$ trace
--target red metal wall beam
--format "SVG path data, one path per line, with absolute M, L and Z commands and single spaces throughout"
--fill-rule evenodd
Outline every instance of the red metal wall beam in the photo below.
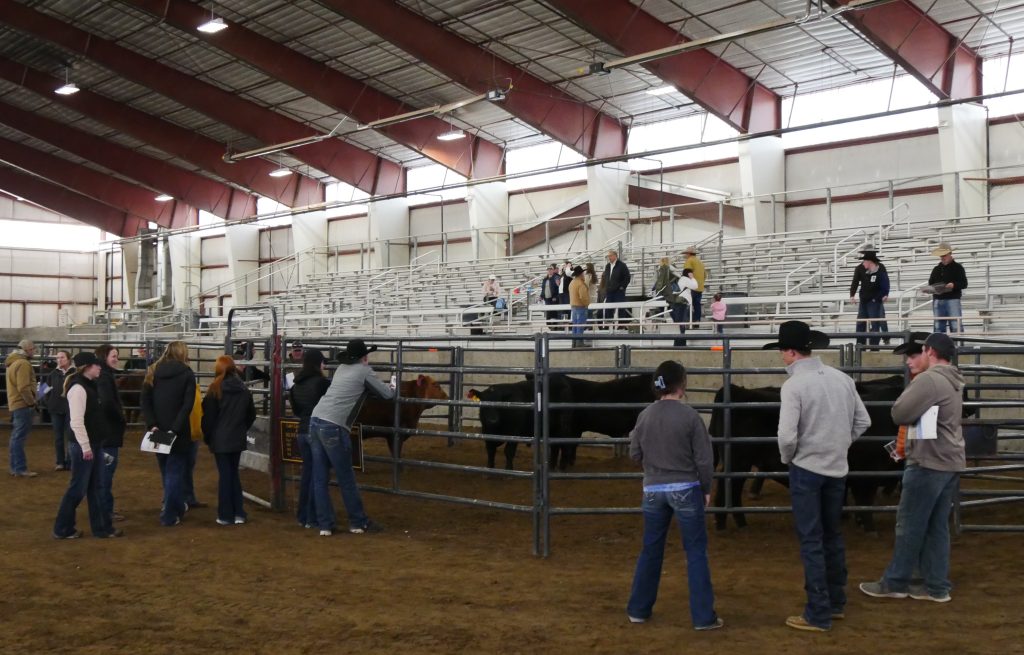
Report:
M 878 48 L 942 99 L 956 99 L 976 96 L 982 94 L 982 61 L 976 52 L 962 43 L 941 25 L 909 0 L 900 0 L 864 10 L 844 13 L 843 18 L 858 30 Z M 847 5 L 852 0 L 827 0 L 835 7 Z
M 457 84 L 480 93 L 512 84 L 514 89 L 502 103 L 502 108 L 547 135 L 589 158 L 609 157 L 624 154 L 626 145 L 626 129 L 617 119 L 593 108 L 556 87 L 390 0 L 318 0 L 324 5 L 354 21 L 449 77 Z
M 125 177 L 184 201 L 192 206 L 226 219 L 245 218 L 256 214 L 256 197 L 205 177 L 109 142 L 99 137 L 68 127 L 63 124 L 0 102 L 0 122 L 82 158 L 93 162 Z
M 320 132 L 214 85 L 207 83 L 47 15 L 14 2 L 2 2 L 0 6 L 0 22 L 84 56 L 122 76 L 260 140 L 268 145 L 315 136 Z M 337 139 L 331 139 L 289 150 L 291 155 L 304 162 L 370 194 L 402 193 L 405 189 L 405 171 L 401 166 Z
M 43 207 L 116 235 L 124 237 L 135 236 L 140 228 L 146 227 L 146 223 L 142 220 L 92 199 L 73 192 L 20 171 L 4 166 L 0 166 L 0 187 Z
M 174 200 L 166 202 L 157 202 L 152 191 L 123 181 L 117 178 L 7 139 L 0 137 L 0 160 L 34 174 L 49 181 L 128 213 L 149 222 L 154 222 L 163 227 L 172 228 L 198 224 L 198 211 L 183 202 Z
M 416 109 L 322 63 L 237 24 L 229 23 L 230 28 L 218 34 L 208 35 L 196 32 L 196 27 L 209 19 L 209 12 L 201 6 L 181 0 L 121 0 L 159 17 L 164 21 L 260 69 L 265 73 L 363 123 L 402 114 Z M 469 178 L 497 176 L 504 173 L 504 149 L 476 135 L 453 141 L 437 141 L 437 136 L 452 129 L 448 123 L 436 117 L 426 117 L 385 127 L 378 130 L 395 141 Z
M 770 89 L 758 83 L 741 71 L 707 50 L 696 50 L 642 64 L 645 68 L 672 85 L 710 112 L 743 133 L 773 130 L 781 127 L 781 98 Z M 559 10 L 583 29 L 629 56 L 685 42 L 690 40 L 628 0 L 601 0 L 600 4 L 588 0 L 548 0 L 548 4 Z
M 67 96 L 54 95 L 52 91 L 64 81 L 18 63 L 0 57 L 0 77 L 78 112 L 138 139 L 238 185 L 290 207 L 300 207 L 324 202 L 324 188 L 317 180 L 298 174 L 280 178 L 268 177 L 277 167 L 262 159 L 250 159 L 231 164 L 223 160 L 224 146 L 197 133 L 127 106 L 86 90 Z

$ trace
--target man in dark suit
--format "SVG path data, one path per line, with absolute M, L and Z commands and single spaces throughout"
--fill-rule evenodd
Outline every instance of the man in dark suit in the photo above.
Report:
M 626 264 L 618 259 L 618 253 L 612 249 L 607 256 L 608 262 L 604 270 L 604 278 L 606 282 L 606 291 L 605 302 L 611 303 L 618 302 L 626 302 L 626 290 L 631 279 L 631 274 Z M 609 321 L 615 316 L 615 312 L 619 312 L 619 316 L 626 318 L 630 317 L 628 310 L 622 309 L 618 310 L 605 310 L 604 320 Z

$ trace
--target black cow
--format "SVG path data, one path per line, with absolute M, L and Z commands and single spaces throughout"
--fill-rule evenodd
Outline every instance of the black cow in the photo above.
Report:
M 636 403 L 651 404 L 655 399 L 652 384 L 652 374 L 644 374 L 597 382 L 556 374 L 551 376 L 552 381 L 563 378 L 568 385 L 574 403 L 587 403 L 595 406 L 572 410 L 574 435 L 578 437 L 585 432 L 593 432 L 615 438 L 626 438 L 634 427 L 639 415 L 645 407 L 641 406 L 634 408 L 608 408 L 604 406 L 609 403 Z M 575 462 L 576 446 L 572 445 L 570 456 L 570 464 Z
M 483 434 L 528 437 L 534 437 L 534 412 L 532 406 L 520 408 L 482 406 L 478 412 Z M 499 402 L 534 403 L 534 383 L 531 379 L 519 382 L 496 384 L 481 391 L 470 389 L 466 396 L 471 399 L 488 402 Z M 485 439 L 488 468 L 495 468 L 497 448 L 503 444 L 507 470 L 512 470 L 519 442 L 500 439 Z M 563 437 L 568 438 L 577 436 L 572 429 L 572 410 L 554 410 L 549 421 L 549 434 L 553 437 Z M 564 378 L 559 380 L 552 378 L 549 382 L 549 402 L 572 402 L 571 390 Z M 556 445 L 551 447 L 551 464 L 564 471 L 570 465 L 569 445 Z
M 776 441 L 731 444 L 730 467 L 732 472 L 747 472 L 756 466 L 760 472 L 784 472 L 787 468 L 782 464 Z M 733 437 L 773 437 L 777 435 L 779 408 L 766 408 L 734 409 L 731 413 L 731 433 Z M 893 462 L 879 441 L 858 439 L 851 446 L 848 453 L 850 471 L 898 471 L 902 465 Z M 846 483 L 856 505 L 873 506 L 878 487 L 892 491 L 898 481 L 898 476 L 851 476 Z M 903 376 L 893 376 L 881 379 L 857 383 L 857 391 L 864 402 L 893 402 L 903 390 L 904 380 Z M 898 429 L 891 419 L 889 405 L 867 406 L 872 424 L 864 436 L 881 436 L 895 438 Z M 776 387 L 748 389 L 734 385 L 730 389 L 730 402 L 780 402 L 780 389 Z M 724 410 L 716 407 L 713 411 L 709 432 L 716 438 L 724 437 Z M 742 507 L 742 492 L 746 478 L 736 477 L 728 480 L 732 490 L 732 500 L 736 507 Z M 870 512 L 858 513 L 857 518 L 866 531 L 875 532 L 873 516 Z M 716 506 L 724 507 L 724 479 L 716 488 Z M 733 518 L 739 528 L 747 525 L 743 512 L 733 512 Z M 716 444 L 715 452 L 716 462 L 724 460 L 725 444 Z M 716 528 L 724 529 L 726 521 L 726 514 L 716 514 Z M 722 402 L 725 392 L 720 388 L 715 397 L 716 404 Z M 787 485 L 787 480 L 783 478 L 778 481 Z

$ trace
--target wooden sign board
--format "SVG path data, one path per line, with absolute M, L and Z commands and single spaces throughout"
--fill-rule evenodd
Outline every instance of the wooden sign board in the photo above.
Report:
M 281 446 L 282 460 L 291 463 L 300 464 L 303 462 L 298 442 L 298 435 L 299 421 L 294 419 L 281 419 Z M 361 425 L 355 423 L 350 432 L 352 463 L 354 469 L 364 471 L 363 445 L 361 435 Z

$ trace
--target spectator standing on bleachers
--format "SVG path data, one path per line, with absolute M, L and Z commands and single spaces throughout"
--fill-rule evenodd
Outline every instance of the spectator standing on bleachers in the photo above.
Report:
M 587 321 L 587 311 L 590 300 L 590 292 L 582 266 L 577 266 L 572 271 L 573 279 L 569 286 L 570 296 L 572 333 L 578 337 L 582 337 Z M 582 338 L 574 338 L 572 344 L 573 348 L 586 345 Z
M 672 322 L 680 325 L 689 319 L 689 309 L 681 295 L 680 276 L 671 268 L 669 257 L 661 257 L 652 291 L 655 297 L 661 297 L 668 305 Z
M 855 294 L 859 286 L 859 300 L 856 328 L 857 333 L 874 332 L 881 333 L 883 326 L 881 319 L 885 317 L 884 303 L 888 300 L 890 289 L 890 281 L 885 267 L 880 264 L 875 251 L 865 250 L 861 255 L 862 263 L 856 268 L 851 286 L 851 302 L 856 302 L 858 298 Z M 865 338 L 859 335 L 856 343 L 876 345 L 880 342 L 878 337 Z
M 678 328 L 681 335 L 684 335 L 688 327 L 692 320 L 693 312 L 693 302 L 692 298 L 697 286 L 697 282 L 691 269 L 685 268 L 678 280 L 678 284 L 681 290 L 677 295 L 676 304 L 680 309 L 676 315 L 679 317 Z M 680 338 L 673 341 L 675 346 L 686 346 L 686 339 Z
M 35 344 L 30 340 L 23 338 L 5 360 L 6 372 L 6 392 L 12 423 L 9 445 L 9 473 L 15 477 L 36 477 L 37 473 L 28 470 L 24 443 L 31 429 L 37 401 L 37 385 L 31 361 L 36 349 Z
M 715 332 L 721 335 L 724 331 L 724 322 L 727 316 L 727 306 L 720 292 L 713 295 L 713 301 L 710 306 L 712 316 L 712 320 L 715 324 Z
M 496 305 L 497 301 L 501 296 L 502 292 L 501 286 L 495 274 L 490 274 L 483 284 L 482 295 L 483 293 L 483 301 L 492 305 Z
M 588 262 L 585 267 L 585 278 L 590 294 L 590 304 L 600 302 L 601 284 L 595 269 L 593 262 Z
M 542 283 L 541 297 L 545 305 L 551 306 L 559 304 L 559 296 L 560 278 L 555 264 L 552 264 L 548 267 L 546 276 Z M 560 317 L 558 312 L 552 311 L 545 312 L 546 321 L 549 327 L 556 325 Z
M 964 267 L 953 259 L 953 251 L 949 243 L 942 242 L 932 251 L 932 255 L 940 258 L 940 263 L 933 268 L 927 284 L 934 286 L 941 285 L 944 290 L 935 294 L 933 300 L 934 331 L 938 333 L 951 332 L 962 332 L 962 307 L 961 302 L 962 290 L 969 286 Z
M 67 400 L 63 395 L 64 380 L 73 369 L 71 362 L 71 354 L 66 350 L 59 350 L 56 355 L 56 367 L 49 374 L 46 380 L 49 389 L 44 397 L 51 419 L 51 424 L 54 434 L 55 458 L 55 471 L 69 471 L 71 467 L 68 438 L 73 438 L 70 431 Z
M 626 291 L 631 279 L 631 274 L 625 262 L 619 260 L 617 251 L 609 250 L 607 256 L 608 262 L 604 270 L 605 296 L 605 302 L 611 303 L 626 302 Z M 630 313 L 626 310 L 613 309 L 605 311 L 604 320 L 610 320 L 616 316 L 629 317 Z
M 706 270 L 705 266 L 699 257 L 694 246 L 689 246 L 683 253 L 686 257 L 683 267 L 693 271 L 693 277 L 697 283 L 697 288 L 691 291 L 691 311 L 693 323 L 700 323 L 702 316 L 702 296 L 705 289 L 706 275 Z

